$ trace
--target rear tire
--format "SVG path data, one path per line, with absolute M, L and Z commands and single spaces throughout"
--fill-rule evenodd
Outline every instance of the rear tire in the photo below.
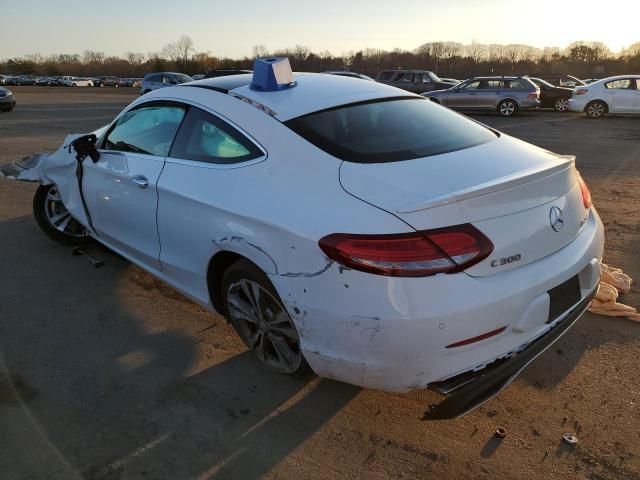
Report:
M 497 110 L 500 115 L 504 117 L 509 117 L 514 115 L 518 110 L 518 106 L 515 100 L 507 99 L 500 102 L 498 106 Z
M 221 287 L 224 313 L 244 343 L 260 361 L 273 370 L 287 375 L 306 376 L 310 369 L 301 351 L 299 337 L 292 320 L 273 286 L 266 275 L 254 264 L 245 259 L 240 259 L 231 265 L 224 274 Z
M 568 97 L 558 97 L 554 102 L 554 110 L 557 112 L 566 112 L 568 109 L 569 101 Z
M 86 230 L 81 224 L 74 219 L 63 204 L 57 189 L 57 185 L 40 185 L 36 191 L 33 201 L 33 211 L 37 224 L 50 239 L 62 244 L 75 246 L 88 244 L 90 238 Z
M 589 103 L 585 108 L 585 112 L 588 118 L 593 119 L 598 119 L 603 117 L 607 113 L 608 109 L 606 104 L 601 101 L 597 100 Z

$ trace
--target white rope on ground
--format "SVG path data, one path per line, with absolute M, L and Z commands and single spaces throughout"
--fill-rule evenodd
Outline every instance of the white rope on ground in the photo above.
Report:
M 592 313 L 600 315 L 619 317 L 624 317 L 631 320 L 640 322 L 640 315 L 636 308 L 617 302 L 618 297 L 620 293 L 627 293 L 631 290 L 632 279 L 620 269 L 611 267 L 605 264 L 601 264 L 602 275 L 597 292 L 588 309 Z

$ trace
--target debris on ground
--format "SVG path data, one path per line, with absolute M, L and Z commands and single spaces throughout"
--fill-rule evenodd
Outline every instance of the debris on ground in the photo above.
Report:
M 495 430 L 494 435 L 497 438 L 505 438 L 507 433 L 506 434 L 506 429 L 503 427 L 499 427 Z
M 577 438 L 573 433 L 564 433 L 563 436 L 563 440 L 567 443 L 573 445 L 577 444 L 578 443 L 578 439 Z
M 588 308 L 589 311 L 595 314 L 608 316 L 621 317 L 640 322 L 640 315 L 636 308 L 617 302 L 618 297 L 620 293 L 628 293 L 631 287 L 632 281 L 631 277 L 625 274 L 621 269 L 610 267 L 605 264 L 601 264 L 602 276 L 596 294 Z

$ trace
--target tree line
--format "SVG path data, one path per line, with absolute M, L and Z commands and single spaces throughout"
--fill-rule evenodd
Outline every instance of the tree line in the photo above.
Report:
M 213 69 L 251 69 L 255 58 L 264 58 L 272 56 L 287 56 L 294 70 L 316 72 L 330 70 L 348 70 L 374 76 L 381 70 L 394 69 L 429 69 L 442 77 L 467 78 L 475 75 L 552 74 L 571 74 L 581 77 L 600 77 L 618 74 L 640 73 L 640 41 L 615 54 L 602 42 L 576 41 L 564 49 L 553 47 L 538 48 L 521 44 L 494 44 L 446 42 L 427 42 L 412 50 L 395 49 L 389 50 L 368 48 L 336 55 L 328 51 L 315 52 L 306 46 L 298 45 L 292 48 L 270 50 L 263 45 L 253 46 L 252 55 L 237 59 L 217 57 L 209 52 L 197 52 L 190 36 L 184 36 L 163 47 L 160 51 L 148 53 L 127 52 L 120 56 L 107 56 L 102 52 L 88 50 L 81 54 L 59 54 L 47 56 L 36 54 L 0 60 L 0 73 L 10 74 L 59 75 L 92 76 L 111 75 L 122 77 L 141 77 L 152 71 L 177 71 L 189 74 L 203 73 Z

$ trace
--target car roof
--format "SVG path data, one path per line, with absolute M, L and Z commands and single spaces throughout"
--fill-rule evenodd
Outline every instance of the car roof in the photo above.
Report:
M 477 76 L 472 78 L 471 80 L 513 80 L 525 78 L 525 77 L 516 76 L 510 75 L 512 76 L 506 76 L 496 75 L 494 76 Z
M 180 87 L 199 87 L 240 96 L 266 107 L 273 112 L 275 117 L 282 122 L 314 112 L 335 107 L 342 105 L 381 98 L 404 97 L 420 97 L 415 94 L 376 82 L 365 82 L 356 78 L 336 75 L 315 73 L 295 73 L 294 78 L 296 86 L 279 91 L 265 92 L 251 89 L 250 84 L 254 75 L 248 74 L 213 78 L 195 81 L 184 84 Z
M 640 79 L 640 75 L 634 75 L 631 74 L 627 75 L 620 75 L 603 78 L 597 81 L 600 82 L 605 82 L 621 79 L 633 78 L 634 79 Z

